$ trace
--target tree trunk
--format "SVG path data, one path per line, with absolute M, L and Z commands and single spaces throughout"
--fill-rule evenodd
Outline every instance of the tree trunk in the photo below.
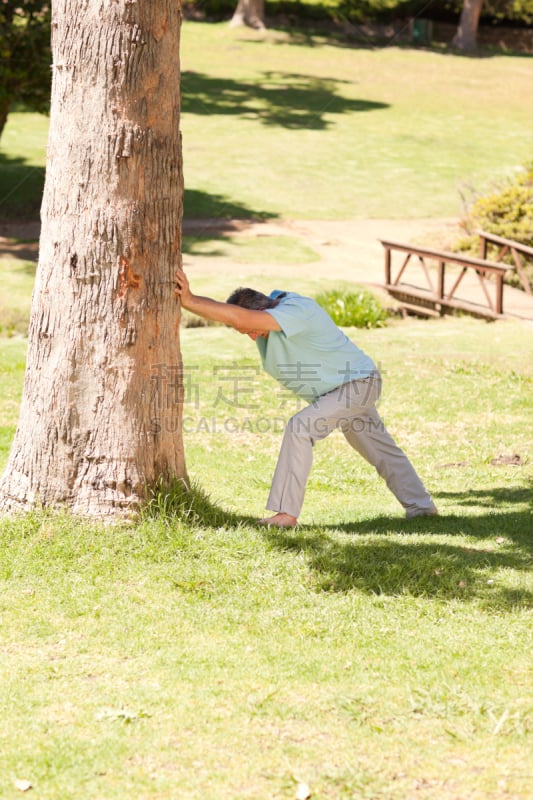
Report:
M 9 99 L 0 100 L 0 139 L 5 126 L 6 125 L 9 111 L 10 103 Z
M 467 52 L 474 51 L 477 47 L 477 35 L 481 11 L 484 0 L 464 0 L 464 3 L 461 14 L 458 29 L 452 42 L 452 46 L 460 50 Z
M 230 27 L 235 27 L 245 25 L 260 30 L 265 29 L 264 16 L 264 0 L 238 0 L 238 4 L 230 23 Z
M 39 262 L 32 304 L 26 375 L 19 425 L 0 486 L 0 509 L 9 510 L 41 505 L 66 505 L 76 513 L 99 516 L 122 515 L 142 501 L 147 486 L 160 478 L 186 477 L 181 431 L 181 371 L 178 306 L 174 298 L 174 272 L 179 263 L 183 186 L 179 124 L 180 102 L 179 45 L 181 6 L 178 0 L 84 0 L 55 0 L 52 21 L 53 85 Z

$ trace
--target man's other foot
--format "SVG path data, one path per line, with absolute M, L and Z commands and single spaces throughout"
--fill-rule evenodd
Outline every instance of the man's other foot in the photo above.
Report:
M 267 526 L 270 526 L 282 528 L 296 527 L 298 521 L 297 518 L 289 514 L 283 512 L 279 512 L 271 517 L 259 520 L 259 524 Z
M 435 516 L 439 515 L 439 511 L 433 503 L 430 506 L 426 507 L 410 509 L 406 510 L 406 518 L 409 519 L 417 517 L 430 516 Z

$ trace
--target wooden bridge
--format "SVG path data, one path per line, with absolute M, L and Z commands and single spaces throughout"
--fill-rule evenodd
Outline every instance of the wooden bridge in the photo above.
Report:
M 460 311 L 486 319 L 496 319 L 508 316 L 515 316 L 533 320 L 533 294 L 524 267 L 521 256 L 533 256 L 533 248 L 480 231 L 481 253 L 480 258 L 380 239 L 385 251 L 385 287 L 406 311 L 426 317 L 437 317 L 449 312 Z M 504 278 L 509 271 L 517 271 L 525 291 L 519 291 L 505 285 Z M 494 261 L 486 259 L 489 243 L 500 248 Z M 513 255 L 514 265 L 503 264 L 500 259 L 508 252 Z M 398 264 L 397 253 L 401 260 Z

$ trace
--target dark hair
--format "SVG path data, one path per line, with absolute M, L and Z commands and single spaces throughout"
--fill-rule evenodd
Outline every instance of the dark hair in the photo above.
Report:
M 228 298 L 226 303 L 236 305 L 251 310 L 264 310 L 270 308 L 274 308 L 278 303 L 277 299 L 273 299 L 262 293 L 253 289 L 240 287 L 233 292 Z

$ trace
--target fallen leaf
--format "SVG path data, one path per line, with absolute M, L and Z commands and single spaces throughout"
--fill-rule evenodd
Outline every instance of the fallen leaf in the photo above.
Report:
M 30 781 L 23 779 L 15 779 L 14 784 L 15 788 L 22 792 L 26 792 L 32 789 L 32 785 Z
M 295 796 L 296 800 L 308 800 L 311 796 L 311 791 L 309 785 L 303 782 L 299 782 L 297 788 L 296 794 Z

